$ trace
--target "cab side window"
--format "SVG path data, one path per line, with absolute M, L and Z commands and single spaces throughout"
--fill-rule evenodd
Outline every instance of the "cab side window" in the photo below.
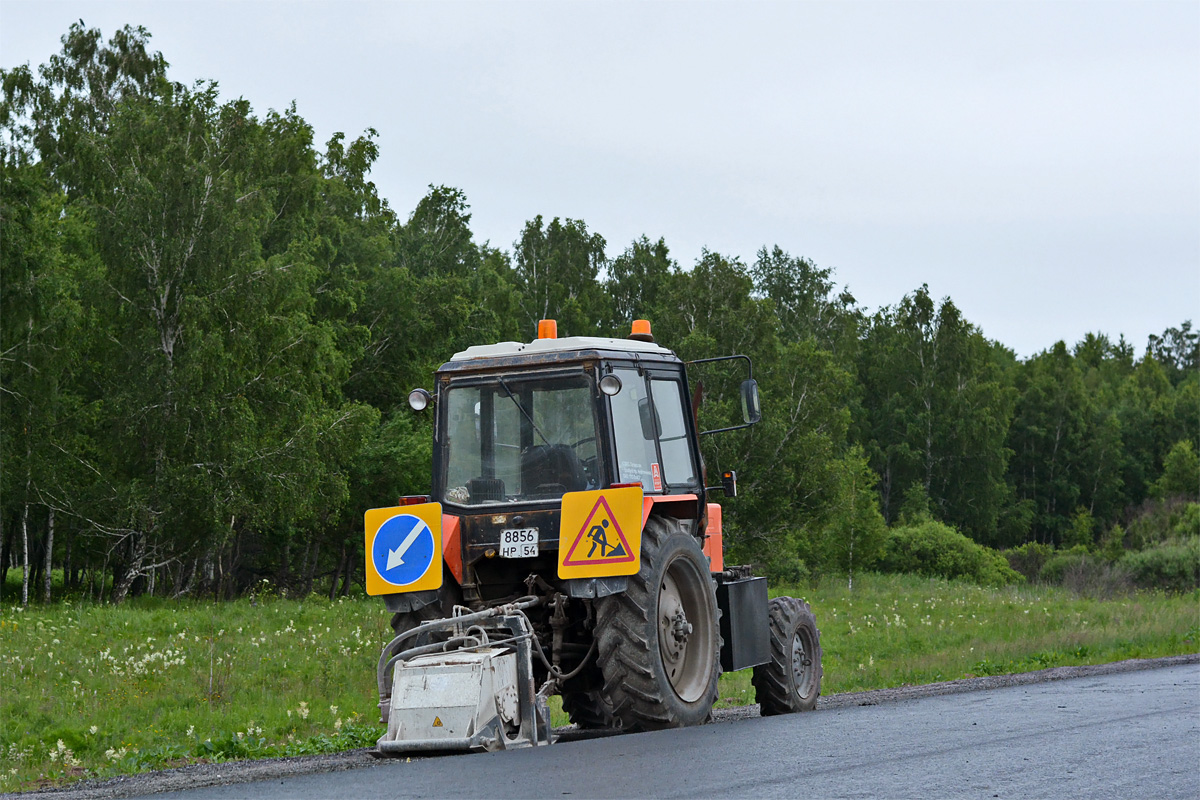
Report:
M 688 438 L 682 384 L 679 380 L 653 378 L 650 383 L 658 419 L 660 448 L 662 459 L 663 477 L 666 483 L 673 486 L 693 485 L 696 479 L 693 458 Z
M 635 369 L 617 368 L 612 371 L 623 383 L 619 393 L 609 399 L 615 437 L 618 483 L 641 483 L 645 492 L 656 492 L 653 483 L 653 469 L 657 467 L 657 456 L 654 438 L 653 422 L 648 415 L 649 400 L 645 381 Z

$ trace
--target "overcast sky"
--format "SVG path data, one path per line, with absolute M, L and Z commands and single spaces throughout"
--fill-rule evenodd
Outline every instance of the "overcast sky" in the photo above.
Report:
M 690 268 L 704 247 L 750 262 L 762 245 L 774 245 L 830 268 L 868 310 L 893 303 L 925 282 L 936 297 L 950 296 L 972 322 L 1023 357 L 1094 330 L 1127 337 L 1142 352 L 1147 335 L 1200 316 L 1200 2 L 639 3 L 135 2 L 0 0 L 0 67 L 45 63 L 72 21 L 82 19 L 108 36 L 125 23 L 146 26 L 177 80 L 216 79 L 226 98 L 245 96 L 259 112 L 295 103 L 322 143 L 335 131 L 378 130 L 381 155 L 372 178 L 400 216 L 407 216 L 431 183 L 460 187 L 471 201 L 476 239 L 510 251 L 525 221 L 538 214 L 581 219 L 607 239 L 610 258 L 639 236 L 663 237 L 682 266 Z

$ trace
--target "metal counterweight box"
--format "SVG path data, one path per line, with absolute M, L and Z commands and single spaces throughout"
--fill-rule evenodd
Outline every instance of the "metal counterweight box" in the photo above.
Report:
M 722 613 L 720 628 L 723 641 L 720 656 L 722 671 L 734 671 L 766 663 L 770 660 L 770 644 L 767 578 L 755 577 L 719 583 L 716 591 L 717 601 Z

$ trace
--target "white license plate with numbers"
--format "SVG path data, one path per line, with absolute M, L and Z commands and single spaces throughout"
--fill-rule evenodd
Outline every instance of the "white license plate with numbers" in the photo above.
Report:
M 499 556 L 506 558 L 523 558 L 537 556 L 539 552 L 538 533 L 538 528 L 525 528 L 501 529 Z

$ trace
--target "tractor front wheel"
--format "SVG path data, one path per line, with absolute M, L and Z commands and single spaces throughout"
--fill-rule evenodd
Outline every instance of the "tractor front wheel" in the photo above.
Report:
M 720 643 L 719 612 L 708 564 L 697 540 L 673 520 L 651 516 L 642 533 L 640 571 L 629 579 L 627 591 L 600 599 L 596 606 L 599 661 L 604 680 L 602 692 L 610 705 L 613 723 L 627 730 L 652 730 L 701 724 L 709 719 L 717 694 Z
M 770 601 L 768 609 L 771 660 L 753 669 L 752 682 L 763 716 L 813 710 L 816 706 L 823 672 L 821 663 L 822 653 L 815 617 L 807 601 L 789 597 L 778 597 Z

